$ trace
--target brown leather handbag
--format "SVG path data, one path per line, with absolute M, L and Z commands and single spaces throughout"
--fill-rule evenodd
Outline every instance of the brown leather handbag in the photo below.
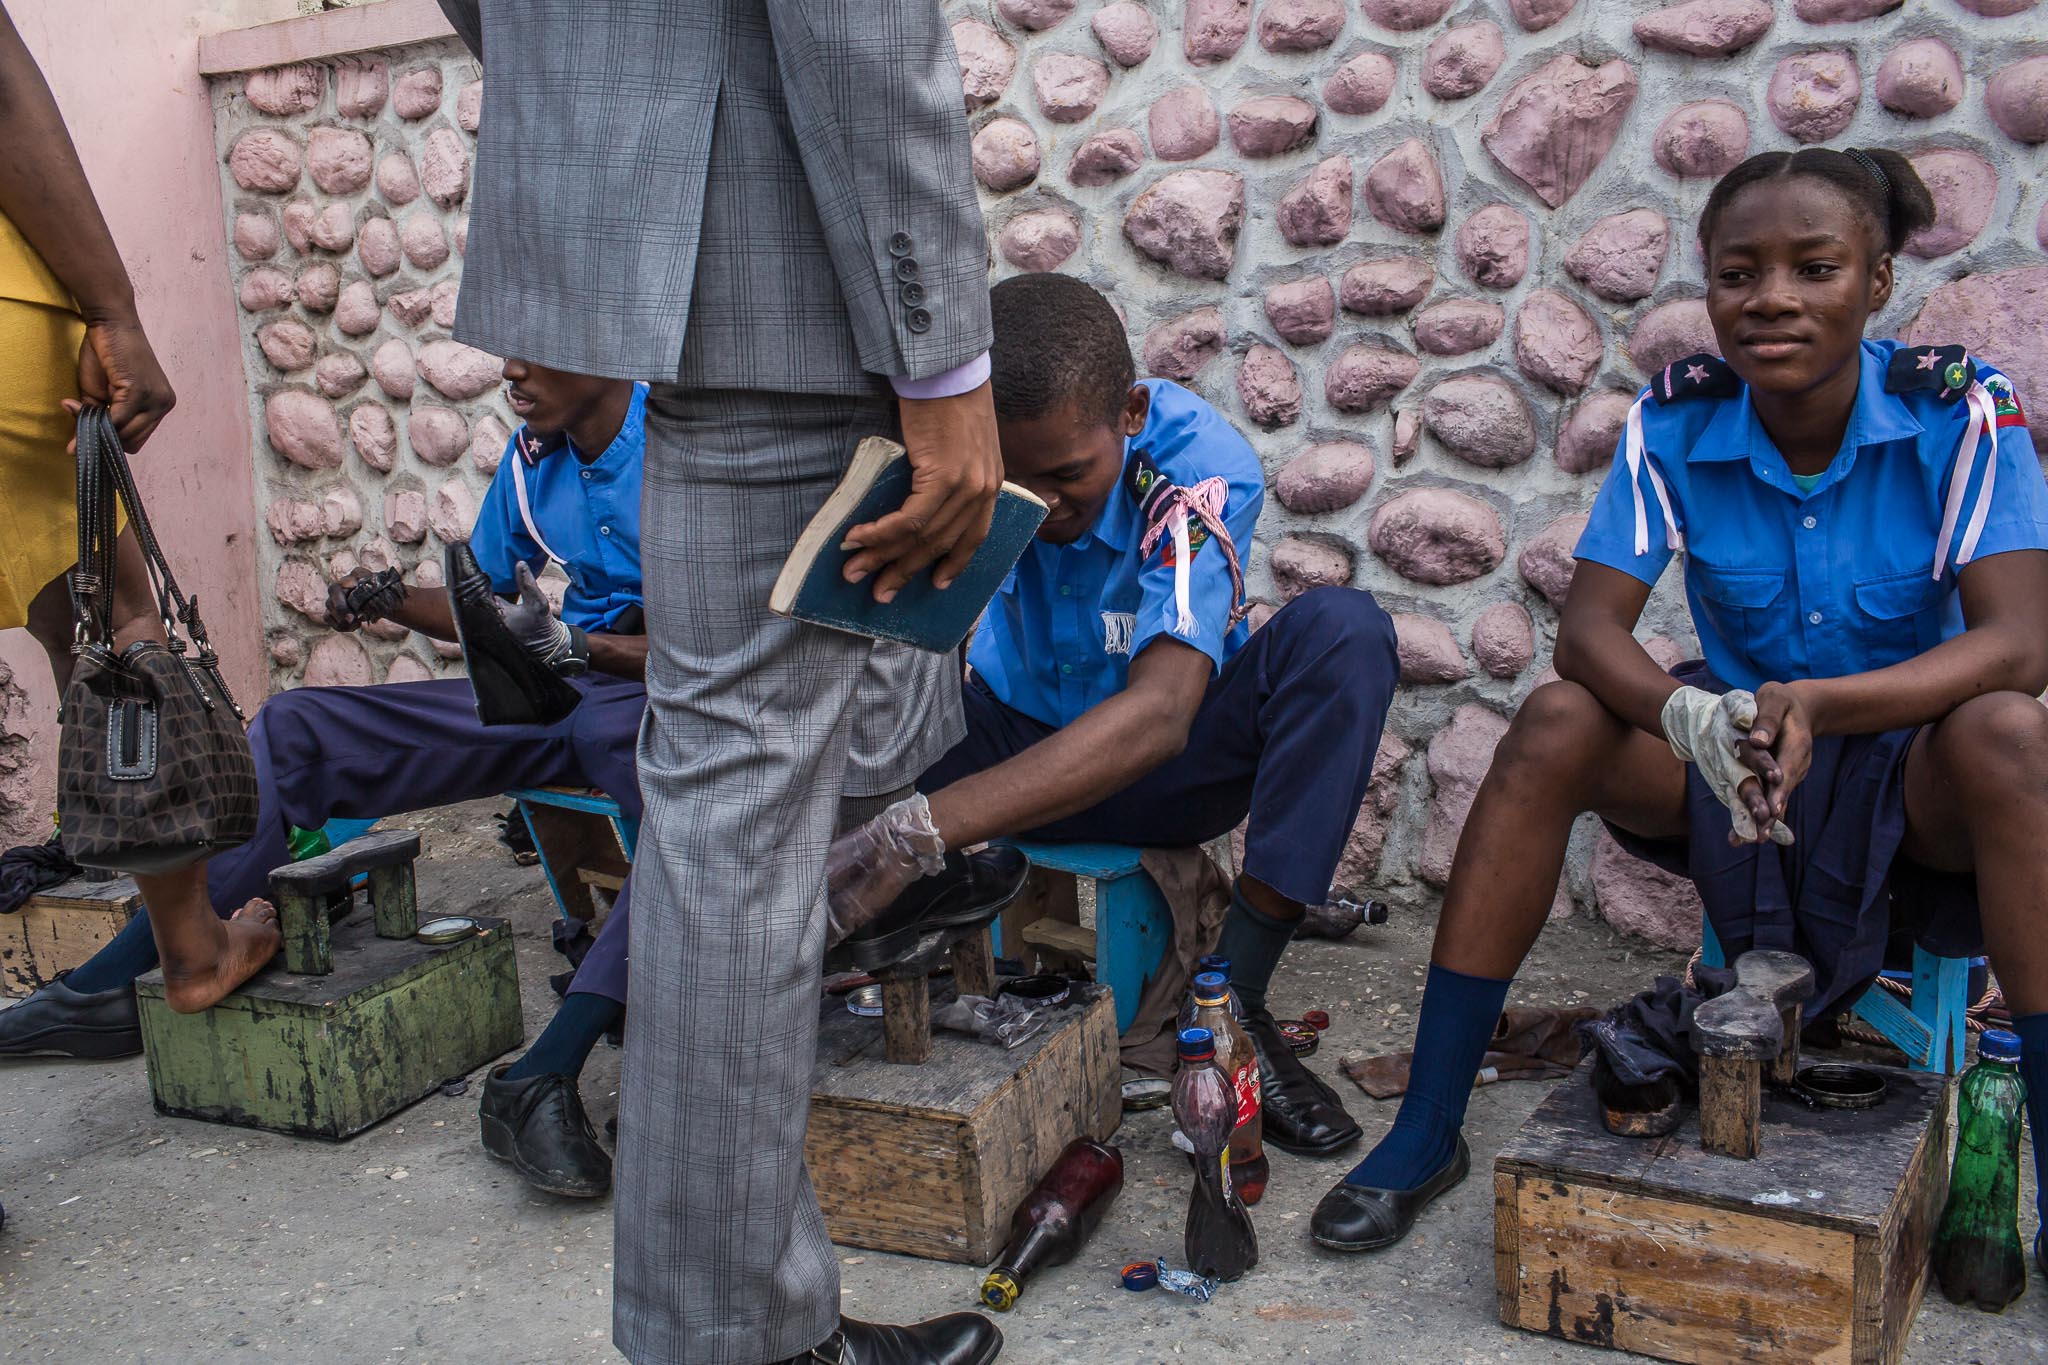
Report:
M 77 422 L 78 565 L 71 575 L 75 666 L 62 700 L 58 814 L 65 849 L 80 865 L 126 872 L 165 873 L 246 842 L 255 834 L 258 806 L 256 774 L 240 711 L 225 684 L 194 602 L 181 594 L 151 528 L 117 433 L 104 407 L 86 406 Z M 116 497 L 124 507 L 141 544 L 165 633 L 165 643 L 146 639 L 116 650 L 112 623 L 115 577 Z

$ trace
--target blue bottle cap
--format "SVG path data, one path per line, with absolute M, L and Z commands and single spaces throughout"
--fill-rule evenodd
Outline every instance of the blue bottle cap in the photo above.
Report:
M 2022 1045 L 2020 1037 L 2013 1032 L 1993 1029 L 1983 1033 L 1979 1040 L 1979 1059 L 2003 1062 L 2017 1062 L 2020 1058 Z
M 1221 994 L 1228 987 L 1228 980 L 1223 973 L 1215 971 L 1204 971 L 1196 974 L 1193 980 L 1193 986 L 1197 994 L 1213 996 Z
M 1204 972 L 1217 972 L 1228 978 L 1230 972 L 1231 960 L 1220 955 L 1212 954 L 1198 958 L 1198 970 Z
M 1211 1030 L 1197 1027 L 1183 1030 L 1178 1034 L 1178 1055 L 1183 1060 L 1198 1062 L 1214 1056 L 1214 1039 Z

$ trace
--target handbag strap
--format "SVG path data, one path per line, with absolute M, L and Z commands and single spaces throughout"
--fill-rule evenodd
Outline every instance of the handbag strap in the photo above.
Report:
M 101 450 L 105 410 L 86 406 L 77 416 L 75 448 L 78 555 L 69 581 L 74 611 L 74 645 L 92 644 L 110 650 L 112 646 L 112 611 L 115 532 L 113 506 L 114 490 L 104 477 L 105 466 Z

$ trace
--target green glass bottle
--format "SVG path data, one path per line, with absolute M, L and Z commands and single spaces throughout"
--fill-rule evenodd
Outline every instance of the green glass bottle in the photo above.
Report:
M 2024 1292 L 2027 1270 L 2018 1225 L 2019 1157 L 2027 1089 L 2017 1070 L 2022 1042 L 2014 1033 L 1992 1029 L 1981 1036 L 1978 1061 L 1961 1080 L 1955 1158 L 1947 1201 L 1935 1239 L 1933 1261 L 1938 1282 L 1949 1300 L 2000 1312 Z
M 331 852 L 332 845 L 325 830 L 308 830 L 293 826 L 288 829 L 288 849 L 293 862 L 302 861 Z

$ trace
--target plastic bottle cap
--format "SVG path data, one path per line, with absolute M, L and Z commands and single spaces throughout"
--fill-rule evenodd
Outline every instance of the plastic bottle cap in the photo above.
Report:
M 1215 972 L 1224 976 L 1227 980 L 1230 974 L 1231 962 L 1228 958 L 1212 954 L 1198 959 L 1197 968 L 1198 972 Z
M 1020 1293 L 1019 1287 L 1011 1276 L 999 1269 L 987 1275 L 982 1284 L 980 1293 L 982 1302 L 995 1310 L 1006 1312 L 1013 1307 Z
M 1121 1270 L 1121 1283 L 1126 1290 L 1137 1292 L 1156 1288 L 1159 1283 L 1159 1268 L 1156 1262 L 1148 1262 L 1129 1263 Z
M 2016 1062 L 2020 1059 L 2022 1043 L 2018 1035 L 2009 1031 L 1992 1029 L 1983 1033 L 1979 1040 L 1979 1059 L 2003 1062 Z
M 1326 1031 L 1330 1028 L 1330 1015 L 1325 1011 L 1318 1009 L 1303 1012 L 1302 1021 L 1319 1032 Z
M 1216 996 L 1221 995 L 1228 985 L 1228 979 L 1219 971 L 1205 971 L 1197 974 L 1193 980 L 1194 991 L 1199 995 Z
M 1214 1056 L 1214 1040 L 1212 1032 L 1205 1028 L 1196 1027 L 1182 1030 L 1178 1036 L 1178 1052 L 1180 1059 L 1188 1061 L 1202 1061 Z

